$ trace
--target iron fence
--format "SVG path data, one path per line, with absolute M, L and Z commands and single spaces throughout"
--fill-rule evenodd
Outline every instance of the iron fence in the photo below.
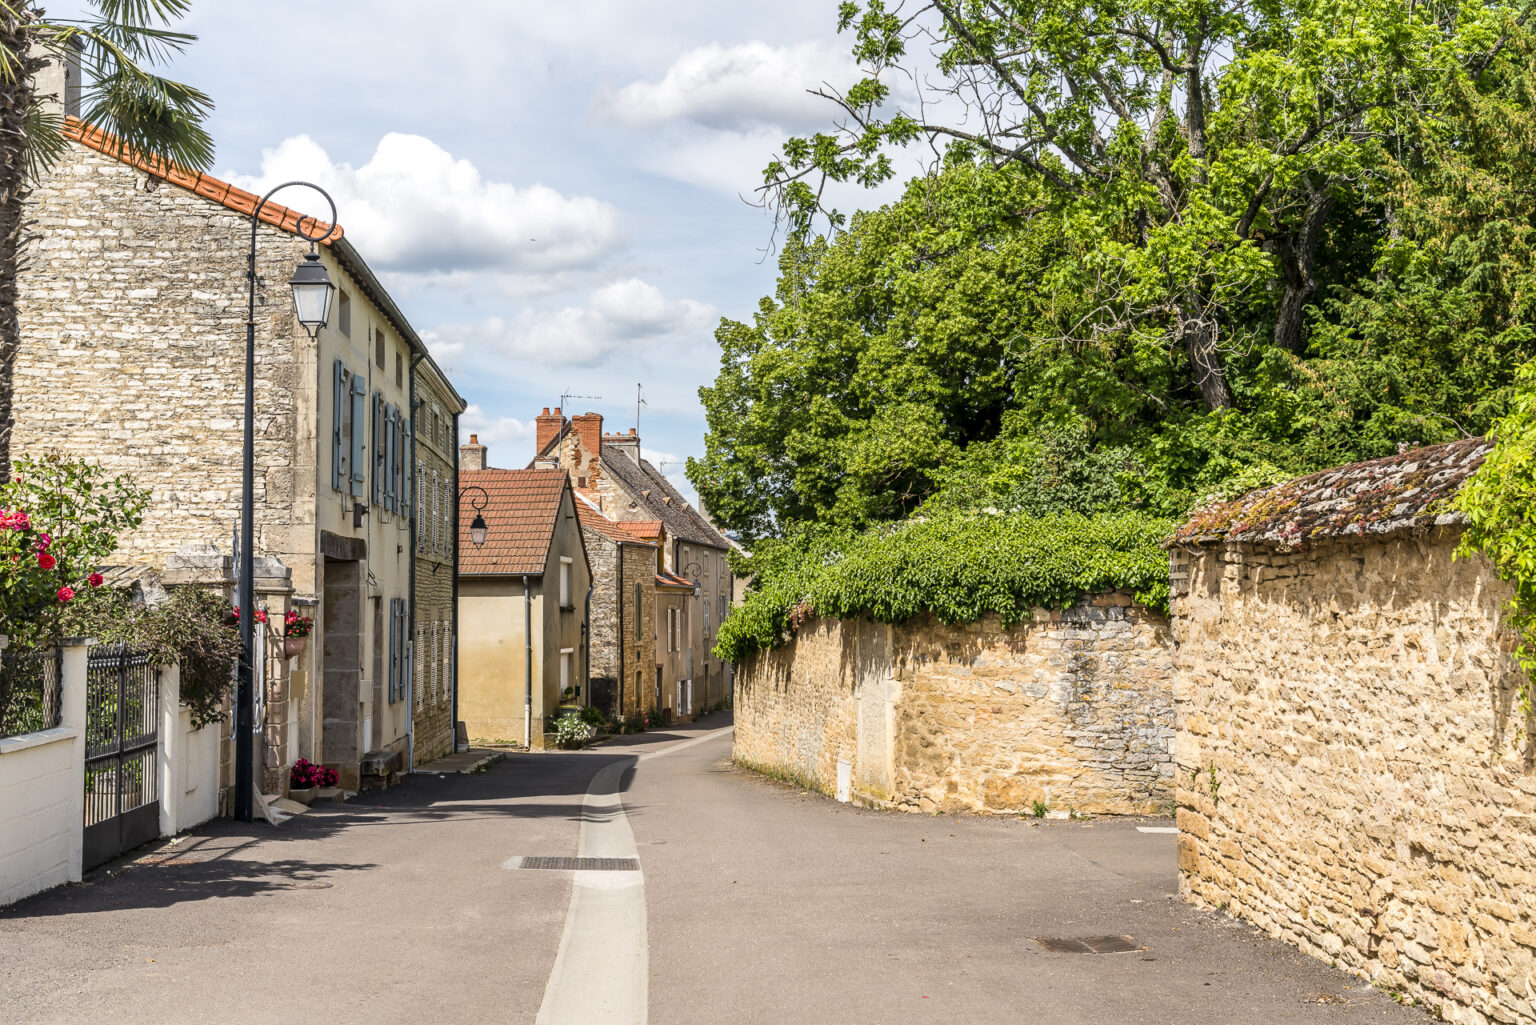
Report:
M 42 649 L 20 648 L 0 651 L 0 738 L 17 736 L 53 728 L 59 725 L 62 705 L 61 670 L 62 652 L 56 648 Z
M 158 819 L 158 779 L 156 768 L 159 711 L 158 668 L 151 664 L 148 654 L 122 645 L 92 647 L 87 659 L 85 793 L 85 863 L 90 867 L 154 837 Z

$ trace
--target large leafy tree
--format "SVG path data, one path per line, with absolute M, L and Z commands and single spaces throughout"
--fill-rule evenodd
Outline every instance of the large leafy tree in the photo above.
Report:
M 723 325 L 721 376 L 703 395 L 710 424 L 706 457 L 689 468 L 703 498 L 724 524 L 761 538 L 813 520 L 854 526 L 905 515 L 938 490 L 985 495 L 987 504 L 1025 507 L 1054 490 L 1065 455 L 1089 462 L 1063 472 L 1096 480 L 1117 467 L 1121 499 L 1173 516 L 1211 490 L 1389 453 L 1399 445 L 1480 432 L 1507 409 L 1515 367 L 1536 354 L 1536 198 L 1527 187 L 1536 165 L 1532 40 L 1523 9 L 1504 4 L 1115 3 L 1098 5 L 1010 2 L 924 4 L 899 18 L 878 3 L 842 9 L 872 76 L 839 97 L 849 116 L 836 131 L 790 143 L 769 170 L 769 191 L 789 220 L 778 291 L 752 322 Z M 891 146 L 925 138 L 950 143 L 934 173 L 914 180 L 899 203 L 847 219 L 819 205 L 825 179 L 877 181 L 892 173 Z M 914 40 L 926 43 L 946 87 L 971 97 L 968 122 L 957 99 L 929 96 L 921 119 L 900 110 L 880 77 L 913 65 Z M 818 237 L 819 211 L 836 229 Z
M 1092 239 L 1100 259 L 1084 268 L 1086 291 L 1070 333 L 1163 343 L 1212 410 L 1237 405 L 1227 364 L 1262 340 L 1290 353 L 1303 351 L 1308 307 L 1319 285 L 1318 257 L 1331 217 L 1383 189 L 1382 168 L 1396 147 L 1417 145 L 1424 126 L 1442 113 L 1449 91 L 1481 78 L 1536 5 L 1529 2 L 1431 0 L 1107 0 L 931 0 L 920 4 L 851 0 L 840 5 L 840 28 L 852 33 L 867 75 L 842 92 L 826 91 L 845 115 L 836 130 L 788 143 L 768 171 L 768 189 L 800 227 L 819 207 L 826 180 L 878 182 L 894 173 L 889 148 L 922 139 L 951 143 L 995 163 L 1025 168 L 1052 192 L 1073 232 Z M 916 103 L 897 103 L 890 83 L 899 76 L 918 84 Z
M 64 152 L 63 122 L 35 92 L 33 77 L 49 60 L 78 59 L 84 74 L 82 105 L 83 120 L 113 133 L 131 151 L 193 170 L 205 170 L 213 160 L 213 142 L 202 125 L 213 104 L 200 90 L 157 74 L 153 69 L 196 39 L 171 27 L 190 10 L 189 0 L 92 0 L 87 18 L 50 20 L 44 11 L 13 0 L 0 0 L 0 480 L 9 475 L 14 365 L 22 341 L 17 314 L 17 281 L 24 241 L 24 201 L 28 185 Z

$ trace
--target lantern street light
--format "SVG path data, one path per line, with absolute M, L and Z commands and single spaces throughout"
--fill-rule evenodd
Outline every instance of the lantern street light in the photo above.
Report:
M 476 547 L 483 545 L 487 534 L 487 524 L 481 513 L 488 500 L 488 495 L 482 487 L 471 485 L 462 489 L 459 493 L 459 499 L 462 503 L 465 494 L 470 491 L 478 491 L 481 497 L 478 502 L 471 500 L 471 507 L 476 511 L 476 515 L 470 525 L 470 539 Z
M 237 679 L 236 712 L 235 819 L 244 822 L 252 822 L 254 785 L 254 692 L 254 480 L 254 411 L 256 268 L 256 244 L 261 212 L 273 194 L 286 187 L 301 185 L 320 192 L 330 206 L 331 216 L 324 234 L 308 235 L 303 230 L 304 218 L 295 223 L 294 232 L 311 243 L 311 249 L 289 283 L 298 320 L 313 340 L 327 322 L 335 289 L 318 255 L 317 244 L 331 238 L 337 231 L 335 203 L 324 190 L 308 182 L 291 181 L 278 186 L 264 196 L 253 211 L 248 262 L 249 300 L 246 336 L 241 520 L 237 599 L 241 648 Z

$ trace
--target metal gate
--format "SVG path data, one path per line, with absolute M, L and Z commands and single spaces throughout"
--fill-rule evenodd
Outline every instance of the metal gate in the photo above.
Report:
M 124 646 L 93 647 L 88 656 L 83 867 L 87 871 L 159 835 L 159 805 L 157 751 L 159 714 L 158 669 L 150 665 L 148 655 Z

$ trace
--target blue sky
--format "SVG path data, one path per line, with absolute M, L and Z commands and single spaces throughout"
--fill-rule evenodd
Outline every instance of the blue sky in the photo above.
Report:
M 640 415 L 643 444 L 681 484 L 683 458 L 702 453 L 705 424 L 696 389 L 712 380 L 719 361 L 712 334 L 721 316 L 747 318 L 775 280 L 770 217 L 745 202 L 782 137 L 826 126 L 833 111 L 804 88 L 854 80 L 845 44 L 835 36 L 836 0 L 781 0 L 773 5 L 692 0 L 466 1 L 423 6 L 416 0 L 328 3 L 270 0 L 257 6 L 200 0 L 183 26 L 200 37 L 171 73 L 208 91 L 218 105 L 209 125 L 219 145 L 214 172 L 253 190 L 295 176 L 332 189 L 342 223 L 472 406 L 463 426 L 489 445 L 492 465 L 519 466 L 532 456 L 532 417 L 566 391 L 602 398 L 572 400 L 566 409 L 601 411 L 613 431 L 634 425 L 636 382 L 644 385 L 648 406 Z M 56 18 L 81 9 L 74 1 L 47 5 Z M 287 200 L 304 210 L 316 205 L 296 191 Z

